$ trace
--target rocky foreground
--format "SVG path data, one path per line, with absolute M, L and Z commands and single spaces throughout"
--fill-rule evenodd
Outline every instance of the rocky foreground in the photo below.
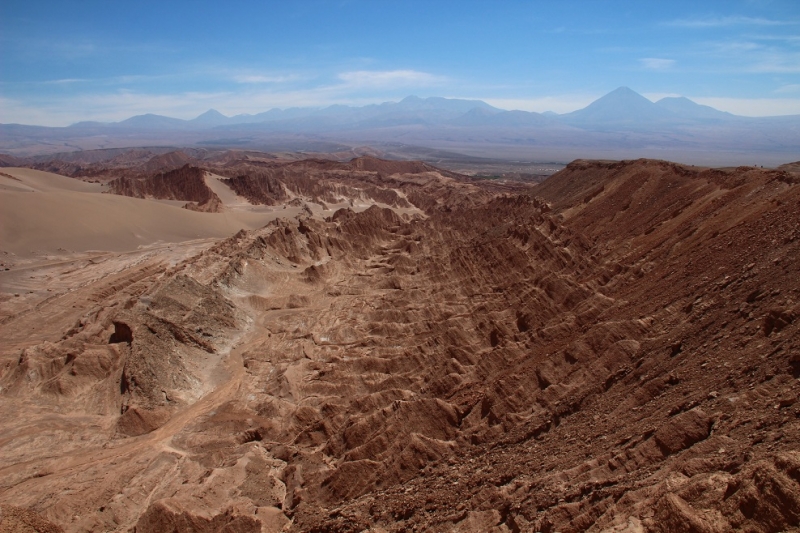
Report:
M 369 199 L 376 204 L 360 213 L 346 207 L 325 218 L 299 214 L 184 254 L 140 253 L 61 272 L 59 288 L 45 295 L 3 296 L 0 359 L 0 498 L 3 532 L 27 524 L 27 531 L 246 532 L 452 531 L 457 532 L 779 532 L 800 526 L 800 264 L 800 177 L 789 170 L 701 169 L 658 161 L 574 162 L 539 186 L 518 191 L 469 181 L 424 165 L 399 165 L 366 158 L 349 166 L 298 162 L 294 167 L 231 172 L 227 186 L 252 203 L 313 202 L 323 204 Z M 163 175 L 155 185 L 118 181 L 131 195 L 173 192 Z M 187 199 L 201 204 L 212 197 L 202 191 Z

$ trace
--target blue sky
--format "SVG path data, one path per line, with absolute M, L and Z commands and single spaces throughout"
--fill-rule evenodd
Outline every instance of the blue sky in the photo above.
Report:
M 63 126 L 81 120 L 114 121 L 149 112 L 190 119 L 212 107 L 227 115 L 299 106 L 358 105 L 398 100 L 408 95 L 482 99 L 504 109 L 566 112 L 578 109 L 623 84 L 653 100 L 669 95 L 682 95 L 723 110 L 745 115 L 800 114 L 800 0 L 650 1 L 400 1 L 380 0 L 223 2 L 71 1 L 4 0 L 0 5 L 0 122 Z

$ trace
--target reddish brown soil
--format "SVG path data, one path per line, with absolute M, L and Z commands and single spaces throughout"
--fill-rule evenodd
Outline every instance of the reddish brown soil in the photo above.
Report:
M 0 154 L 0 167 L 11 167 L 20 166 L 23 161 L 13 156 L 6 154 Z
M 68 289 L 44 299 L 7 297 L 3 302 L 1 387 L 5 437 L 0 440 L 0 501 L 33 511 L 67 531 L 242 531 L 664 532 L 789 531 L 800 526 L 800 334 L 800 215 L 800 181 L 791 173 L 742 167 L 725 171 L 687 167 L 659 161 L 576 162 L 525 194 L 506 194 L 429 169 L 367 161 L 348 168 L 329 162 L 261 166 L 263 173 L 241 181 L 262 192 L 272 176 L 286 189 L 323 200 L 372 189 L 390 191 L 426 212 L 413 217 L 375 206 L 359 213 L 344 208 L 328 218 L 282 219 L 183 256 L 131 255 L 124 269 L 92 264 L 61 279 Z
M 0 507 L 0 533 L 63 533 L 63 529 L 51 523 L 44 519 L 36 513 L 29 510 L 5 505 Z
M 11 166 L 25 166 L 66 176 L 88 178 L 98 178 L 102 181 L 122 176 L 127 177 L 144 177 L 177 169 L 189 163 L 196 165 L 208 153 L 204 150 L 190 149 L 171 151 L 164 149 L 130 148 L 122 149 L 90 150 L 60 154 L 45 158 L 16 158 Z

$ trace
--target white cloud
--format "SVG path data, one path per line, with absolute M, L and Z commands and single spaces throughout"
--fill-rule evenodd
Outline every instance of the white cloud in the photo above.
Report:
M 115 93 L 99 94 L 84 94 L 59 98 L 51 98 L 41 101 L 26 103 L 16 100 L 0 98 L 0 123 L 20 123 L 29 125 L 66 126 L 81 121 L 96 121 L 109 122 L 123 120 L 139 114 L 152 113 L 186 119 L 193 118 L 212 107 L 224 102 L 233 95 L 222 93 L 208 93 L 190 92 L 166 95 L 139 93 L 131 91 L 120 91 Z
M 716 109 L 729 112 L 737 115 L 757 117 L 762 116 L 800 115 L 800 98 L 739 98 L 717 97 L 691 97 L 689 98 L 697 103 L 710 106 Z
M 68 85 L 82 83 L 89 83 L 97 85 L 104 85 L 109 86 L 130 84 L 139 83 L 152 82 L 179 77 L 175 74 L 169 74 L 167 75 L 123 75 L 104 78 L 68 78 L 42 81 L 40 82 L 31 82 L 46 85 Z
M 666 70 L 670 68 L 675 65 L 676 61 L 672 59 L 658 58 L 642 58 L 638 60 L 644 68 L 652 70 Z
M 517 110 L 539 112 L 551 111 L 559 114 L 571 112 L 585 107 L 601 96 L 599 95 L 574 95 L 552 96 L 536 98 L 482 98 L 482 100 L 491 105 L 498 108 L 508 110 Z
M 24 104 L 20 101 L 0 96 L 0 123 L 5 124 L 21 124 L 32 125 L 63 126 L 68 125 L 70 122 L 62 120 L 58 117 L 54 117 L 51 111 Z
M 445 82 L 447 78 L 423 72 L 411 70 L 395 70 L 391 71 L 357 71 L 345 72 L 338 75 L 338 78 L 351 88 L 362 88 L 396 86 L 426 86 L 439 85 Z
M 191 118 L 206 110 L 229 95 L 225 93 L 186 92 L 178 94 L 150 94 L 131 91 L 122 91 L 105 95 L 81 96 L 76 99 L 84 109 L 92 109 L 99 115 L 104 116 L 103 120 L 122 120 L 134 115 L 152 113 L 182 118 Z
M 60 79 L 44 81 L 43 83 L 49 85 L 65 85 L 77 83 L 81 83 L 91 81 L 87 79 L 73 78 L 67 78 L 65 79 Z
M 643 96 L 653 102 L 656 102 L 664 98 L 671 97 L 680 97 L 683 95 L 676 93 L 654 93 L 648 92 L 646 93 L 641 93 Z
M 238 75 L 233 77 L 237 83 L 248 84 L 267 84 L 284 83 L 297 80 L 299 77 L 295 75 L 278 76 L 256 75 Z
M 800 93 L 800 84 L 787 84 L 777 88 L 774 92 L 779 94 L 783 94 Z
M 94 43 L 87 41 L 71 41 L 55 41 L 51 42 L 45 41 L 41 41 L 41 46 L 49 50 L 57 56 L 67 58 L 72 60 L 84 58 L 95 55 L 103 49 Z
M 273 108 L 304 107 L 321 107 L 337 103 L 358 106 L 384 102 L 386 98 L 347 96 L 339 88 L 325 87 L 298 91 L 270 92 L 204 93 L 192 92 L 170 95 L 144 94 L 129 91 L 103 95 L 85 95 L 48 101 L 38 104 L 26 104 L 17 100 L 0 97 L 0 123 L 15 123 L 54 126 L 65 126 L 82 120 L 119 121 L 138 114 L 153 113 L 186 119 L 193 118 L 212 107 L 229 116 L 242 113 L 255 113 Z M 768 116 L 800 114 L 800 98 L 763 98 L 689 97 L 695 102 L 743 116 Z M 584 107 L 602 95 L 564 95 L 536 98 L 482 98 L 489 104 L 499 108 L 541 112 L 567 113 Z M 673 94 L 647 93 L 646 97 L 654 101 Z
M 796 44 L 800 43 L 800 35 L 796 35 L 760 34 L 752 34 L 751 38 L 761 41 L 768 41 L 783 42 L 791 44 Z
M 729 40 L 731 41 L 708 42 L 703 44 L 702 51 L 697 54 L 715 62 L 709 63 L 707 71 L 713 71 L 731 73 L 754 73 L 758 74 L 769 73 L 779 74 L 800 73 L 800 52 L 787 47 L 771 46 L 749 40 Z
M 774 51 L 768 51 L 753 59 L 755 59 L 747 69 L 748 72 L 757 73 L 774 73 L 783 74 L 800 73 L 800 54 L 796 53 L 785 53 Z
M 765 46 L 755 42 L 741 40 L 743 41 L 730 41 L 711 43 L 708 45 L 711 51 L 726 54 L 738 54 L 751 52 L 765 49 Z
M 84 120 L 108 122 L 123 120 L 135 115 L 152 113 L 190 120 L 212 107 L 228 116 L 244 113 L 257 113 L 274 108 L 307 107 L 323 107 L 335 104 L 358 106 L 381 103 L 391 99 L 381 92 L 375 93 L 354 91 L 352 86 L 345 83 L 303 89 L 283 90 L 262 90 L 252 85 L 247 90 L 214 93 L 188 92 L 173 94 L 154 94 L 126 90 L 103 94 L 85 94 L 55 98 L 51 97 L 34 102 L 26 102 L 0 97 L 0 123 L 19 123 L 32 125 L 65 126 Z M 601 95 L 570 95 L 524 99 L 502 98 L 481 98 L 488 103 L 499 108 L 542 112 L 547 111 L 566 113 L 586 106 Z
M 158 94 L 128 90 L 121 90 L 113 92 L 49 97 L 25 102 L 0 97 L 0 123 L 15 123 L 50 126 L 66 126 L 81 121 L 115 122 L 137 115 L 151 113 L 184 119 L 191 119 L 212 108 L 228 116 L 244 113 L 254 114 L 274 108 L 307 107 L 323 107 L 335 104 L 358 106 L 385 102 L 387 98 L 385 94 L 368 92 L 360 93 L 344 83 L 323 86 L 274 90 L 275 86 L 243 85 L 243 90 L 212 92 L 187 92 L 171 94 Z
M 701 18 L 687 19 L 678 19 L 664 23 L 669 26 L 688 28 L 701 28 L 724 27 L 741 25 L 752 26 L 776 26 L 797 24 L 799 21 L 782 21 L 756 17 L 732 16 L 726 17 Z

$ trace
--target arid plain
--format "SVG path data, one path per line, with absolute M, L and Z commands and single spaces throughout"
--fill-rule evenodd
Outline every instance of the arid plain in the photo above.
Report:
M 240 151 L 150 153 L 140 149 L 86 153 L 86 160 L 0 168 L 0 531 L 273 532 L 449 531 L 456 532 L 779 532 L 800 526 L 800 319 L 800 178 L 797 163 L 774 169 L 695 167 L 654 160 L 574 161 L 539 184 L 503 179 L 478 179 L 418 162 L 359 157 L 347 162 Z

